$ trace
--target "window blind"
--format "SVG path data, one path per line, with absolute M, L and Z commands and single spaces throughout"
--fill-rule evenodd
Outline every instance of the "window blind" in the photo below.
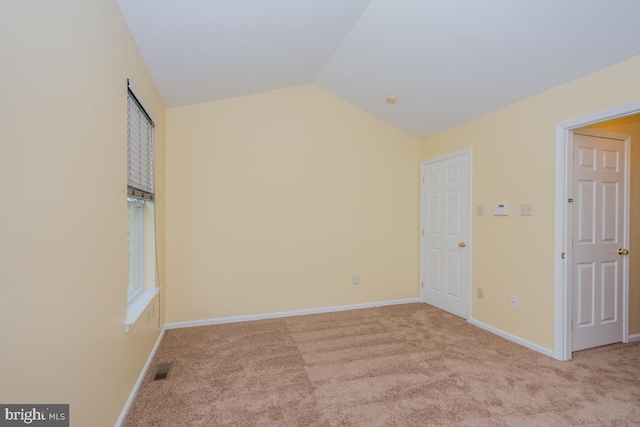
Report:
M 128 195 L 134 197 L 152 200 L 154 192 L 154 134 L 153 130 L 154 124 L 151 118 L 135 95 L 128 84 L 128 103 L 127 114 L 128 132 L 127 137 L 128 143 L 127 147 L 128 159 Z

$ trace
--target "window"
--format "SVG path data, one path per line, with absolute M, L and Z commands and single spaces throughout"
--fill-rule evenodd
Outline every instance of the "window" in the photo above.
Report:
M 128 273 L 127 296 L 128 305 L 126 326 L 128 330 L 147 307 L 159 290 L 156 286 L 155 221 L 154 196 L 154 123 L 133 86 L 128 81 L 127 100 L 127 197 L 128 216 L 127 222 L 128 240 Z
M 143 290 L 143 202 L 138 199 L 129 197 L 128 200 L 128 282 L 127 295 L 128 301 L 135 299 Z
M 128 186 L 127 191 L 128 213 L 128 249 L 129 271 L 127 292 L 128 300 L 132 301 L 143 291 L 144 285 L 145 256 L 144 251 L 144 204 L 153 201 L 154 181 L 153 173 L 154 169 L 153 131 L 154 123 L 134 93 L 130 83 L 128 83 L 127 134 L 127 170 Z

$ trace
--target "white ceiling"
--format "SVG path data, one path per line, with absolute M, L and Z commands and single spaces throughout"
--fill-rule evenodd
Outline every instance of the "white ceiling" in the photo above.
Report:
M 430 135 L 628 58 L 640 54 L 640 0 L 118 0 L 119 5 L 168 108 L 304 84 L 313 83 L 418 137 Z M 399 101 L 393 106 L 385 103 L 385 96 L 396 95 Z

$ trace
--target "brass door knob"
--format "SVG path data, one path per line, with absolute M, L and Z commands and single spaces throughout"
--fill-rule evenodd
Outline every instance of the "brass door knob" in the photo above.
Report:
M 618 254 L 621 255 L 627 255 L 629 254 L 629 250 L 627 249 L 620 248 L 619 250 L 618 248 Z
M 460 242 L 459 244 L 458 242 L 458 247 L 463 248 L 467 247 L 466 246 L 466 243 L 464 242 Z

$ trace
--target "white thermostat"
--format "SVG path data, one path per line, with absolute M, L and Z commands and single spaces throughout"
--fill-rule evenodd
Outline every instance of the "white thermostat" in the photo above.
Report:
M 504 216 L 508 215 L 508 203 L 504 202 L 499 202 L 494 204 L 493 211 L 494 216 Z

